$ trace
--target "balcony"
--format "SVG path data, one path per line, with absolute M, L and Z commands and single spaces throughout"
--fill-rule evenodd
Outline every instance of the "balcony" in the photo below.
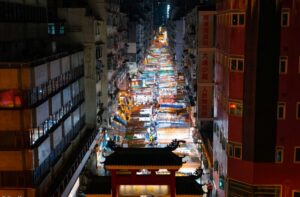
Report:
M 84 71 L 83 70 L 83 66 L 78 66 L 72 70 L 67 72 L 36 87 L 30 90 L 20 90 L 16 89 L 4 90 L 0 91 L 0 109 L 15 109 L 27 107 L 35 107 L 47 100 L 50 97 L 54 95 L 75 81 L 79 78 L 83 76 Z
M 75 150 L 68 160 L 67 159 L 68 163 L 63 167 L 62 172 L 53 182 L 54 183 L 50 188 L 48 192 L 47 191 L 48 196 L 55 197 L 60 197 L 63 192 L 70 181 L 83 159 L 86 155 L 92 144 L 98 132 L 98 130 L 94 129 L 95 130 L 90 130 L 85 132 L 85 136 L 83 137 L 79 143 L 79 147 Z
M 34 107 L 37 106 L 48 99 L 49 97 L 54 95 L 78 79 L 78 78 L 83 77 L 84 72 L 83 65 L 81 65 L 65 73 L 61 74 L 61 75 L 42 84 L 25 93 L 27 102 L 26 106 L 30 107 Z
M 47 174 L 52 166 L 57 162 L 61 155 L 67 148 L 72 140 L 77 136 L 79 132 L 83 127 L 85 123 L 85 116 L 83 116 L 70 132 L 65 136 L 62 140 L 51 153 L 44 161 L 41 165 L 37 167 L 34 171 L 33 181 L 35 185 L 39 185 L 39 184 Z
M 35 146 L 42 142 L 44 138 L 45 138 L 47 134 L 53 131 L 60 125 L 61 121 L 67 118 L 70 114 L 72 112 L 76 109 L 77 109 L 80 104 L 84 101 L 84 91 L 82 91 L 66 104 L 56 112 L 53 114 L 40 125 L 36 128 L 34 128 L 30 129 L 30 144 Z
M 78 123 L 74 126 L 72 130 L 63 138 L 60 144 L 56 146 L 56 147 L 51 153 L 44 161 L 44 162 L 33 171 L 1 171 L 0 174 L 0 185 L 4 187 L 14 187 L 23 188 L 27 187 L 33 188 L 39 185 L 40 185 L 41 182 L 45 177 L 50 170 L 52 166 L 56 163 L 61 156 L 61 155 L 66 149 L 69 145 L 72 140 L 77 136 L 79 132 L 83 127 L 85 123 L 85 116 L 82 116 Z

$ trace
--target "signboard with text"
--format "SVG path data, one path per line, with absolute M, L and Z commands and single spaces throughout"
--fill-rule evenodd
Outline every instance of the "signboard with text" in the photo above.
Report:
M 199 87 L 198 88 L 198 96 L 197 94 L 198 100 L 198 117 L 201 119 L 208 119 L 213 117 L 212 103 L 213 99 L 212 100 L 213 91 L 213 87 L 211 86 L 201 86 Z
M 198 117 L 200 120 L 213 118 L 213 112 L 212 108 L 213 104 L 213 83 L 214 61 L 214 13 L 206 11 L 198 11 L 198 25 L 199 29 L 198 36 L 198 55 L 197 78 L 197 89 L 198 113 Z

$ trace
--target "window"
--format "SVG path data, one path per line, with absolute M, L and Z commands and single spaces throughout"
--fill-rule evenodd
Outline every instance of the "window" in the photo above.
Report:
M 242 146 L 240 144 L 234 143 L 228 143 L 228 156 L 234 158 L 241 159 L 242 157 Z
M 244 59 L 235 59 L 231 58 L 230 61 L 230 70 L 233 71 L 238 71 L 243 72 L 244 68 Z
M 1 90 L 0 93 L 0 98 L 3 98 L 0 101 L 0 109 L 1 107 L 8 108 L 21 107 L 22 105 L 23 100 L 22 102 L 21 92 L 20 92 L 17 90 Z
M 102 57 L 102 49 L 99 45 L 97 48 L 96 46 L 96 58 L 98 59 Z
M 241 150 L 241 146 L 239 145 L 235 145 L 234 148 L 234 157 L 236 158 L 240 158 L 241 160 L 241 154 L 242 156 Z
M 242 102 L 229 102 L 229 114 L 231 115 L 238 116 L 242 116 L 243 112 L 243 106 Z
M 61 24 L 59 30 L 59 34 L 62 35 L 65 33 L 65 28 L 63 24 Z
M 239 25 L 244 25 L 245 23 L 245 15 L 243 14 L 239 14 Z
M 95 33 L 96 35 L 100 35 L 100 24 L 101 23 L 97 22 L 95 24 Z
M 283 161 L 283 147 L 276 147 L 275 158 L 275 162 L 278 163 L 282 163 Z
M 245 23 L 245 15 L 244 13 L 240 13 L 238 14 L 232 14 L 231 17 L 231 22 L 232 26 L 243 26 Z
M 279 73 L 283 74 L 287 73 L 288 58 L 289 57 L 283 56 L 285 57 L 280 57 L 280 58 Z
M 55 24 L 53 23 L 48 23 L 48 34 L 51 35 L 55 35 Z
M 48 23 L 48 34 L 51 35 L 63 35 L 65 33 L 65 29 L 64 24 L 58 23 Z
M 294 158 L 295 163 L 300 163 L 300 147 L 295 147 L 295 160 Z
M 300 191 L 294 191 L 293 193 L 293 197 L 300 197 Z
M 232 17 L 232 25 L 238 25 L 238 14 L 233 14 Z
M 277 111 L 277 119 L 285 119 L 286 104 L 284 102 L 280 102 L 279 104 L 278 102 Z
M 297 102 L 296 105 L 296 119 L 300 119 L 300 102 Z
M 283 11 L 282 9 L 281 16 L 281 26 L 284 27 L 288 27 L 289 25 L 289 10 L 288 9 L 284 9 Z

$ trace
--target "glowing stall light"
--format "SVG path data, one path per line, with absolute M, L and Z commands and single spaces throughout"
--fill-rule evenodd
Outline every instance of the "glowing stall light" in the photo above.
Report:
M 113 120 L 119 123 L 120 123 L 125 126 L 126 124 L 127 126 L 127 122 L 120 117 L 121 116 L 115 115 L 113 118 Z
M 183 168 L 179 168 L 181 169 L 177 172 L 189 175 L 193 174 L 195 172 L 196 168 L 192 168 L 182 167 Z
M 120 185 L 119 190 L 120 195 L 123 196 L 138 196 L 142 197 L 153 196 L 165 196 L 169 194 L 169 187 L 166 185 Z
M 186 107 L 187 106 L 183 103 L 164 103 L 160 105 L 160 108 L 168 108 L 181 109 Z

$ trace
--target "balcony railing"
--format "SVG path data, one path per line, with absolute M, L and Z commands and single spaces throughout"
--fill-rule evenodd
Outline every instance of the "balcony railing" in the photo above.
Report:
M 54 181 L 54 183 L 47 193 L 47 194 L 51 194 L 49 196 L 53 197 L 57 197 L 61 196 L 61 195 L 72 177 L 80 164 L 85 155 L 89 149 L 95 138 L 98 132 L 95 128 L 92 132 L 86 130 L 86 134 L 80 143 L 79 142 L 80 145 L 77 150 L 73 152 L 73 154 L 69 160 L 70 161 L 66 164 L 59 177 L 56 178 L 57 181 Z
M 66 149 L 69 145 L 70 143 L 83 127 L 85 123 L 85 116 L 83 116 L 77 123 L 73 128 L 72 130 L 68 132 L 68 133 L 56 147 L 51 153 L 43 162 L 43 163 L 36 168 L 33 173 L 34 174 L 33 179 L 33 181 L 35 185 L 39 185 L 39 184 L 43 179 L 49 171 L 51 167 L 52 166 L 57 162 L 61 155 Z
M 41 102 L 42 102 L 48 99 L 50 95 L 54 95 L 55 94 L 63 88 L 74 81 L 75 80 L 82 76 L 83 76 L 84 72 L 83 65 L 81 65 L 65 73 L 38 86 L 27 92 L 27 106 L 34 106 Z
M 79 104 L 83 102 L 84 98 L 84 92 L 82 91 L 66 104 L 56 112 L 53 114 L 48 118 L 40 125 L 36 128 L 32 128 L 30 131 L 30 139 L 31 145 L 35 145 L 40 139 L 51 131 L 51 129 L 54 129 L 60 124 L 61 120 L 62 120 L 68 116 L 70 112 L 74 111 L 78 106 Z

